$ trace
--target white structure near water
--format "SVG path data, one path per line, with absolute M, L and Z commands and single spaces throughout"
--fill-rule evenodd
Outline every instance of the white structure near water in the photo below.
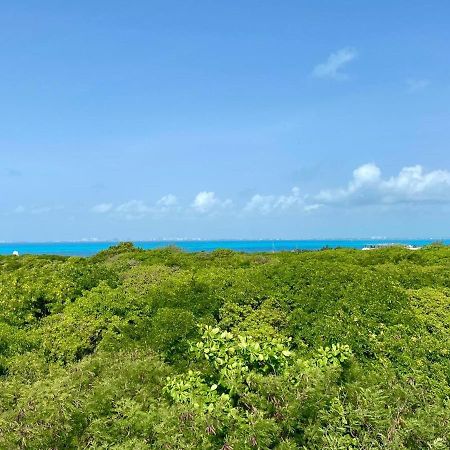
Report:
M 410 250 L 418 250 L 422 247 L 414 246 L 409 244 L 389 243 L 382 243 L 378 244 L 369 244 L 362 248 L 362 250 L 374 250 L 384 248 L 395 247 L 399 247 Z

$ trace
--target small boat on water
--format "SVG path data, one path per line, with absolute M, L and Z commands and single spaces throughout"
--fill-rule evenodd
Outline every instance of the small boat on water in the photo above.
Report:
M 369 250 L 373 250 L 386 248 L 395 247 L 399 247 L 410 250 L 418 250 L 422 247 L 411 245 L 412 244 L 391 243 L 380 243 L 376 244 L 368 244 L 361 249 L 365 251 Z

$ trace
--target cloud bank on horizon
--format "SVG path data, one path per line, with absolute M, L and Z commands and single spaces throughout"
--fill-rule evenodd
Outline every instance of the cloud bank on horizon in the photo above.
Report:
M 111 203 L 101 203 L 93 206 L 90 211 L 96 214 L 110 214 L 119 219 L 123 218 L 128 220 L 141 219 L 147 216 L 165 214 L 190 215 L 194 214 L 207 215 L 259 215 L 303 213 L 310 213 L 321 208 L 337 208 L 348 207 L 355 208 L 381 206 L 394 208 L 399 205 L 416 207 L 432 204 L 450 204 L 450 170 L 435 170 L 427 171 L 420 165 L 409 166 L 401 169 L 397 175 L 383 178 L 381 169 L 375 163 L 367 163 L 356 168 L 346 186 L 332 189 L 324 189 L 316 193 L 302 193 L 298 187 L 294 187 L 288 194 L 255 194 L 240 206 L 228 198 L 222 200 L 214 191 L 202 191 L 197 194 L 191 203 L 181 204 L 178 197 L 170 193 L 150 205 L 141 200 L 132 200 L 115 206 Z

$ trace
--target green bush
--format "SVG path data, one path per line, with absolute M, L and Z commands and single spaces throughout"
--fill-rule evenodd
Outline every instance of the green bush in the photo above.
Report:
M 246 254 L 222 250 L 209 253 L 189 254 L 172 247 L 145 252 L 128 243 L 117 245 L 91 258 L 70 258 L 51 256 L 0 257 L 0 449 L 249 449 L 450 449 L 450 249 L 440 244 L 414 252 L 396 247 L 368 252 L 345 249 L 298 253 Z

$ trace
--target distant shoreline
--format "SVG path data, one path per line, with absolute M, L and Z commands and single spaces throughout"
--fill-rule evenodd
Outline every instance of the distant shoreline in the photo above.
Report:
M 200 238 L 175 238 L 141 239 L 96 239 L 64 240 L 36 240 L 4 241 L 0 241 L 0 245 L 25 244 L 95 244 L 131 242 L 152 243 L 169 242 L 266 242 L 270 241 L 293 242 L 342 241 L 353 241 L 357 242 L 362 241 L 378 241 L 382 242 L 393 241 L 428 241 L 432 242 L 443 241 L 450 241 L 450 236 L 448 237 L 340 237 L 310 238 L 269 238 L 271 237 L 257 239 L 245 238 L 216 238 L 212 239 Z
M 359 249 L 376 244 L 391 244 L 420 247 L 436 242 L 440 242 L 446 245 L 450 245 L 450 239 L 337 239 L 285 240 L 278 239 L 256 240 L 246 240 L 231 239 L 227 240 L 175 240 L 131 241 L 137 247 L 147 250 L 175 246 L 187 252 L 209 252 L 219 249 L 226 249 L 240 252 L 251 253 L 268 252 L 320 250 L 326 248 L 338 248 Z M 39 255 L 41 254 L 67 256 L 90 256 L 107 249 L 120 243 L 120 241 L 83 241 L 81 242 L 28 242 L 0 243 L 0 255 L 10 255 L 16 250 L 20 255 L 27 254 Z

